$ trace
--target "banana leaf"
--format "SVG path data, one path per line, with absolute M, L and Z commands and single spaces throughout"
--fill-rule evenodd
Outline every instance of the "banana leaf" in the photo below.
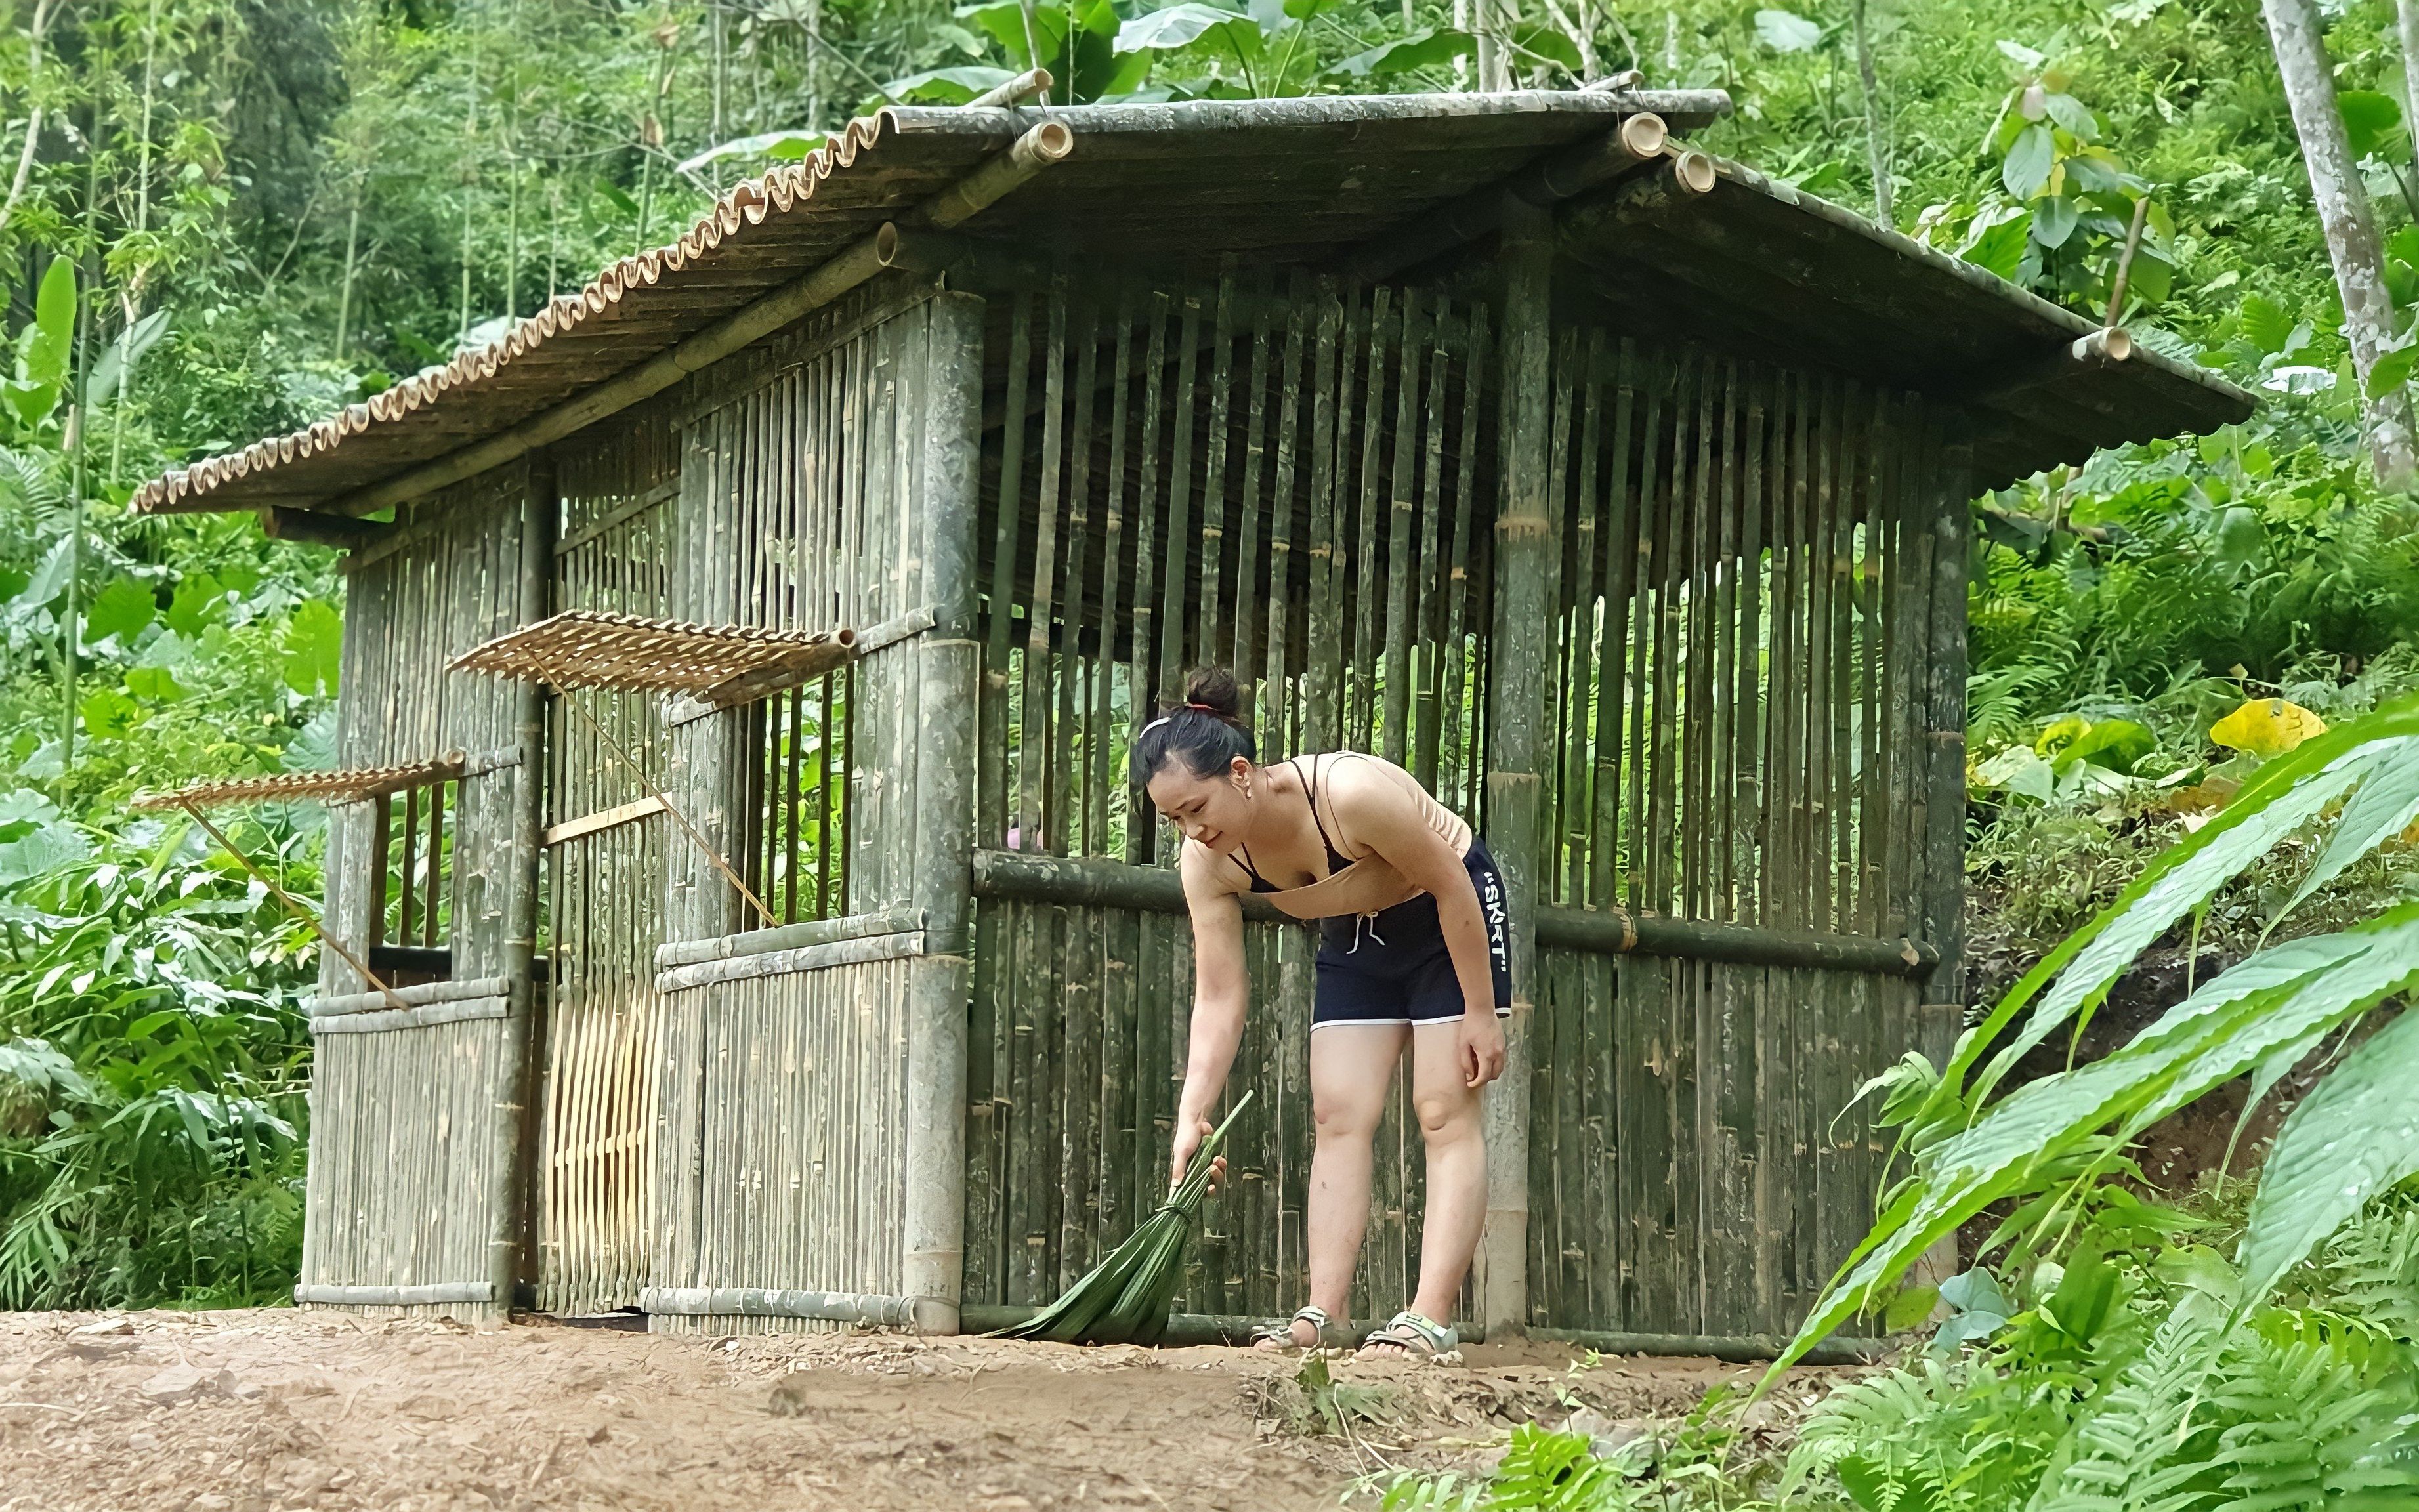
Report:
M 1230 1127 L 1254 1096 L 1248 1090 L 1201 1146 L 1183 1181 L 1128 1238 L 1053 1304 L 1023 1322 L 994 1332 L 994 1336 L 1086 1344 L 1158 1344 L 1167 1329 L 1174 1295 L 1181 1282 L 1184 1253 L 1190 1231 L 1207 1195 L 1212 1165 Z

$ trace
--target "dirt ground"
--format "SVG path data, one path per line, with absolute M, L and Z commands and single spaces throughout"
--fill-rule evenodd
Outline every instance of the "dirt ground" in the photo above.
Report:
M 493 1332 L 290 1311 L 0 1315 L 0 1512 L 280 1512 L 304 1507 L 431 1512 L 498 1508 L 675 1509 L 684 1512 L 1127 1506 L 1256 1509 L 1333 1508 L 1355 1475 L 1396 1465 L 1476 1465 L 1510 1424 L 1561 1421 L 1581 1404 L 1615 1420 L 1675 1419 L 1717 1381 L 1753 1372 L 1707 1361 L 1614 1358 L 1574 1371 L 1571 1352 L 1546 1346 L 1474 1347 L 1465 1366 L 1336 1364 L 1366 1411 L 1344 1435 L 1325 1430 L 1289 1360 L 1225 1348 L 1147 1350 L 874 1335 L 776 1335 L 710 1340 L 532 1320 Z M 1819 1388 L 1811 1381 L 1783 1387 L 1783 1418 Z

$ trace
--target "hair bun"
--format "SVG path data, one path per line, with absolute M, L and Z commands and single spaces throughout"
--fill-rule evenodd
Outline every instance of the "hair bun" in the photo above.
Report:
M 1190 675 L 1185 686 L 1184 702 L 1208 709 L 1226 720 L 1240 720 L 1241 708 L 1241 696 L 1235 676 L 1225 669 L 1214 666 L 1196 668 Z

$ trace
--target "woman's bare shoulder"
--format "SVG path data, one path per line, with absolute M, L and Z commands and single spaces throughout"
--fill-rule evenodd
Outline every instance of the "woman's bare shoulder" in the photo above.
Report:
M 1224 896 L 1240 895 L 1249 883 L 1239 881 L 1236 874 L 1240 869 L 1226 863 L 1215 853 L 1189 838 L 1181 842 L 1178 868 L 1188 901 L 1210 901 Z

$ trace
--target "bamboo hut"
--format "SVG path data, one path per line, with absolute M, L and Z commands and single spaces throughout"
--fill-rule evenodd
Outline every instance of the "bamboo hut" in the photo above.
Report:
M 1038 108 L 889 109 L 723 199 L 677 243 L 625 259 L 485 346 L 319 424 L 152 481 L 140 510 L 257 510 L 271 534 L 343 546 L 349 586 L 331 847 L 315 1087 L 302 1303 L 492 1318 L 516 1303 L 567 1314 L 638 1307 L 659 1331 L 992 1325 L 1057 1293 L 1160 1195 L 1190 1001 L 1189 934 L 1167 839 L 1124 775 L 1129 731 L 1196 660 L 1240 671 L 1269 757 L 1351 745 L 1402 761 L 1480 828 L 1506 869 L 1516 926 L 1513 1069 L 1489 1095 L 1490 1221 L 1470 1306 L 1480 1324 L 1691 1345 L 1788 1329 L 1867 1222 L 1882 1150 L 1850 1092 L 1912 1047 L 1940 1057 L 1958 1027 L 1968 499 L 2104 445 L 2211 428 L 2249 413 L 2243 393 L 1839 208 L 1684 145 L 1730 107 L 1720 93 L 1626 90 Z M 1256 995 L 1236 1082 L 1258 1089 L 1179 1306 L 1211 1319 L 1283 1314 L 1301 1292 L 1312 936 L 1256 915 L 1247 935 Z M 1361 1316 L 1396 1305 L 1416 1265 L 1422 1160 L 1407 1105 L 1382 1133 Z

